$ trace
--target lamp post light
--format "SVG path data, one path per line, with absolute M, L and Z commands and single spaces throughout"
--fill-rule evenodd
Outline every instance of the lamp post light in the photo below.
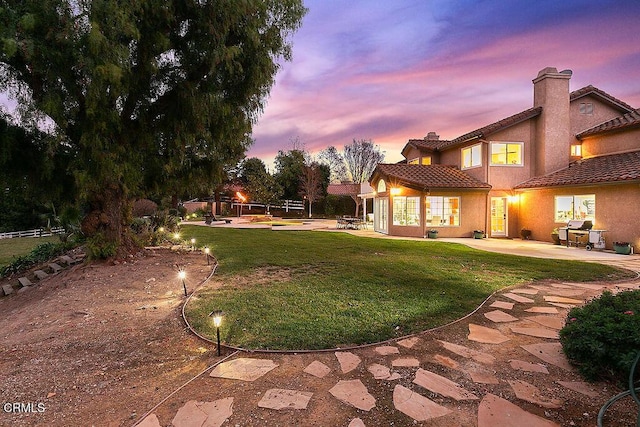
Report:
M 204 250 L 205 256 L 206 254 L 207 265 L 210 265 L 210 249 L 209 247 L 205 247 Z
M 222 320 L 224 314 L 222 311 L 218 310 L 214 310 L 208 315 L 212 318 L 213 324 L 216 329 L 217 343 L 217 355 L 219 356 L 221 355 L 220 342 L 220 330 L 219 330 Z
M 185 271 L 181 269 L 178 274 L 179 279 L 182 281 L 184 292 L 185 298 L 187 295 L 187 290 L 185 280 L 186 276 L 186 272 Z

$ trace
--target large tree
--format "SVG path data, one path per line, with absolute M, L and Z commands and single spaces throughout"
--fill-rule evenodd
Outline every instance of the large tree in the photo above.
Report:
M 309 156 L 307 152 L 299 148 L 294 148 L 288 151 L 279 151 L 275 158 L 275 176 L 276 180 L 283 189 L 283 198 L 293 200 L 300 200 L 299 190 L 300 180 L 304 172 L 305 165 Z
M 221 0 L 217 1 L 175 0 L 120 1 L 114 0 L 0 0 L 0 89 L 8 91 L 18 100 L 22 111 L 40 119 L 60 140 L 57 148 L 71 151 L 75 155 L 71 164 L 79 196 L 89 204 L 89 212 L 83 221 L 83 231 L 118 247 L 126 241 L 130 196 L 143 194 L 151 185 L 173 192 L 188 179 L 217 179 L 225 164 L 237 162 L 250 143 L 250 132 L 274 81 L 279 59 L 290 57 L 289 35 L 300 26 L 305 10 L 301 0 Z

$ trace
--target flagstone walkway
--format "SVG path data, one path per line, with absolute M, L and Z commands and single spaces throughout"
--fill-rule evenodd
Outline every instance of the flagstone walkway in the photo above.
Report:
M 570 308 L 581 304 L 608 289 L 614 292 L 640 288 L 640 280 L 611 284 L 593 284 L 546 282 L 503 291 L 493 296 L 472 316 L 444 328 L 377 345 L 346 350 L 292 354 L 227 352 L 207 374 L 199 376 L 153 410 L 137 425 L 144 427 L 172 426 L 176 427 L 255 426 L 412 426 L 417 425 L 498 427 L 595 425 L 595 417 L 602 404 L 618 391 L 606 389 L 606 385 L 585 383 L 564 357 L 558 335 Z M 616 260 L 620 265 L 640 272 L 638 257 L 629 257 L 628 261 Z M 566 409 L 586 403 L 589 411 L 577 415 Z

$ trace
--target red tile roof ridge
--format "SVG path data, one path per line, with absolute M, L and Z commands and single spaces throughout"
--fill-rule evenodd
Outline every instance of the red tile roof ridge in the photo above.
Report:
M 598 96 L 610 104 L 622 110 L 626 110 L 626 112 L 630 112 L 636 109 L 635 108 L 621 100 L 592 85 L 589 85 L 574 91 L 570 93 L 570 101 L 573 101 L 590 94 L 594 94 Z
M 577 134 L 576 138 L 580 139 L 591 136 L 625 129 L 632 127 L 640 126 L 640 109 L 638 109 L 633 111 L 606 121 L 583 131 Z

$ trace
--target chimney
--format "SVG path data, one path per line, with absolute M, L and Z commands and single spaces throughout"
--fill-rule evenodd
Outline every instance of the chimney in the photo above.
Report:
M 427 136 L 424 137 L 424 140 L 427 141 L 438 141 L 439 139 L 439 135 L 436 134 L 436 132 L 428 132 Z
M 572 75 L 572 70 L 564 70 L 559 73 L 555 67 L 546 67 L 538 73 L 537 77 L 533 80 L 534 88 L 534 107 L 543 107 L 537 123 L 535 145 L 532 149 L 535 154 L 535 175 L 544 175 L 558 170 L 568 166 L 570 159 L 571 134 L 570 129 L 569 88 L 569 81 Z

